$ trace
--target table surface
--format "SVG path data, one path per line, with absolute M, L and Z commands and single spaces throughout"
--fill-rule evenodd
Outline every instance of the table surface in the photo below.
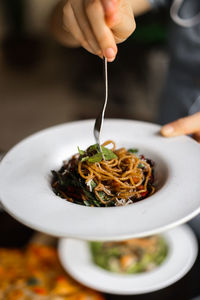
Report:
M 143 300 L 163 300 L 168 299 L 185 300 L 189 300 L 199 295 L 200 295 L 200 256 L 199 253 L 197 259 L 191 270 L 180 280 L 176 283 L 167 288 L 161 290 L 156 292 L 146 294 L 129 296 L 111 295 L 105 294 L 106 300 L 124 300 L 128 299 Z M 35 233 L 34 231 L 16 221 L 4 211 L 0 211 L 0 247 L 23 247 L 28 243 Z M 199 244 L 200 244 L 200 240 L 198 239 Z

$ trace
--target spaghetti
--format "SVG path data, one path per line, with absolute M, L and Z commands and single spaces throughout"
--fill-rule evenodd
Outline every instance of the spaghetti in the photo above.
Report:
M 153 185 L 154 178 L 153 169 L 153 161 L 146 159 L 143 155 L 138 156 L 133 149 L 127 150 L 124 148 L 116 149 L 116 144 L 112 141 L 106 141 L 102 146 L 101 145 L 105 159 L 103 159 L 102 153 L 99 151 L 97 145 L 90 146 L 86 151 L 79 150 L 79 154 L 74 155 L 69 161 L 65 163 L 58 173 L 53 171 L 54 178 L 53 179 L 52 186 L 56 194 L 72 202 L 90 206 L 118 206 L 130 204 L 143 199 L 147 197 L 153 193 L 155 189 Z M 110 150 L 105 146 L 112 145 L 112 149 Z

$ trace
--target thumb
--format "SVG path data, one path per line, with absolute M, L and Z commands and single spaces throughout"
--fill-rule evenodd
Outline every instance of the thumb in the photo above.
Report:
M 198 112 L 193 115 L 179 119 L 162 127 L 161 130 L 161 134 L 166 137 L 170 137 L 182 135 L 192 134 L 196 133 L 200 131 L 200 112 Z

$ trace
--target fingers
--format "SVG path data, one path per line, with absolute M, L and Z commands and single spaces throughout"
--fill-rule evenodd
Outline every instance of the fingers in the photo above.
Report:
M 84 42 L 87 42 L 89 46 L 92 50 L 94 54 L 98 54 L 96 55 L 102 56 L 102 52 L 94 35 L 91 27 L 87 17 L 85 13 L 84 6 L 84 4 L 82 0 L 76 0 L 71 3 L 71 5 L 76 21 L 82 34 L 82 38 L 84 39 Z
M 115 13 L 118 2 L 117 0 L 101 0 L 101 2 L 103 6 L 105 13 L 106 16 L 109 16 L 113 14 L 114 13 Z
M 83 47 L 90 52 L 98 55 L 101 57 L 104 55 L 110 62 L 114 60 L 117 52 L 117 48 L 113 34 L 111 30 L 107 25 L 105 21 L 105 17 L 104 10 L 102 4 L 100 0 L 69 0 L 64 7 L 63 12 L 63 25 L 66 31 L 68 31 L 80 44 Z
M 90 52 L 99 55 L 100 57 L 104 56 L 108 59 L 109 63 L 115 59 L 117 52 L 117 47 L 116 43 L 122 42 L 128 38 L 135 29 L 135 23 L 131 2 L 127 0 L 126 1 L 118 0 L 68 0 L 63 11 L 63 21 L 64 27 L 75 41 Z M 109 26 L 104 19 L 108 17 L 111 22 Z
M 109 27 L 106 25 L 105 20 L 104 9 L 99 0 L 85 0 L 85 3 L 86 7 L 85 7 L 89 22 L 100 47 L 103 53 L 103 54 L 110 62 L 114 60 L 117 53 L 117 48 L 113 34 Z
M 136 25 L 132 9 L 131 8 L 130 2 L 121 1 L 120 3 L 119 1 L 119 8 L 115 14 L 115 18 L 113 23 L 110 27 L 112 31 L 115 38 L 115 42 L 118 43 L 120 43 L 124 41 L 133 33 L 136 28 Z
M 199 140 L 200 124 L 200 112 L 199 112 L 195 114 L 194 115 L 179 119 L 171 123 L 166 125 L 161 128 L 161 134 L 166 137 L 171 137 L 180 135 L 195 134 Z
M 118 0 L 101 0 L 102 5 L 103 5 L 106 21 L 109 26 L 115 21 L 115 15 L 117 11 L 118 5 Z
M 63 26 L 66 31 L 70 32 L 73 36 L 81 45 L 83 47 L 88 51 L 92 53 L 93 53 L 93 51 L 83 35 L 82 31 L 81 31 L 79 26 L 74 15 L 73 9 L 72 8 L 70 2 L 67 2 L 63 9 Z

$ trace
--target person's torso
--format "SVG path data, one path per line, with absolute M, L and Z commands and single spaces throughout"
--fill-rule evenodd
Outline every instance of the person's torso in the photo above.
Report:
M 185 27 L 178 24 L 173 20 L 171 20 L 171 26 L 169 38 L 170 42 L 169 45 L 170 51 L 171 63 L 177 68 L 184 72 L 184 71 L 200 76 L 200 17 L 199 21 L 196 25 L 189 27 Z M 183 20 L 191 20 L 195 16 L 200 15 L 200 0 L 184 0 L 178 11 L 178 16 Z

